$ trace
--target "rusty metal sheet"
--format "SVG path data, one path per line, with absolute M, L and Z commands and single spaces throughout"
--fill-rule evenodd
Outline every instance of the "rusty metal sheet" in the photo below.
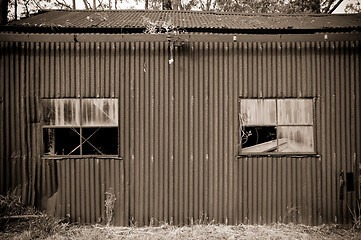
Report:
M 326 29 L 353 28 L 360 28 L 360 16 L 356 14 L 349 14 L 345 15 L 335 14 L 261 14 L 248 14 L 233 12 L 212 12 L 190 11 L 160 11 L 138 10 L 102 11 L 76 10 L 52 10 L 50 11 L 43 11 L 33 16 L 12 22 L 3 27 L 5 29 L 17 29 L 14 27 L 34 27 L 43 28 L 50 27 L 58 29 L 67 28 L 87 28 L 94 29 L 95 27 L 109 29 L 133 28 L 142 30 L 147 26 L 151 25 L 160 26 L 165 23 L 178 28 L 203 29 L 268 29 Z
M 343 41 L 303 41 L 255 42 L 206 42 L 206 37 L 200 42 L 188 42 L 181 47 L 170 47 L 166 41 L 104 42 L 57 43 L 53 42 L 0 42 L 1 97 L 0 144 L 1 192 L 14 191 L 27 203 L 36 204 L 60 216 L 70 215 L 72 221 L 96 222 L 103 218 L 105 193 L 111 187 L 119 190 L 116 219 L 117 224 L 128 225 L 129 221 L 140 225 L 161 221 L 186 224 L 199 219 L 227 223 L 267 223 L 282 220 L 315 224 L 323 222 L 350 221 L 347 205 L 355 206 L 360 184 L 355 181 L 356 191 L 342 190 L 344 199 L 340 199 L 339 171 L 353 172 L 356 177 L 361 152 L 360 125 L 360 42 L 355 40 Z M 42 100 L 54 98 L 117 98 L 119 102 L 112 119 L 119 122 L 119 153 L 123 160 L 96 158 L 42 159 Z M 316 155 L 299 157 L 289 156 L 246 156 L 238 158 L 238 118 L 240 98 L 315 98 L 313 119 Z

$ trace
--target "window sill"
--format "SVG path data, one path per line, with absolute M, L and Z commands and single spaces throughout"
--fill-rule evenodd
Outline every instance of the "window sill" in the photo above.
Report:
M 89 158 L 106 159 L 110 159 L 123 160 L 123 158 L 117 155 L 71 155 L 67 156 L 63 155 L 51 155 L 53 156 L 48 155 L 44 155 L 44 156 L 40 157 L 45 160 L 58 160 L 75 159 L 85 159 Z
M 266 154 L 260 153 L 243 153 L 236 156 L 239 160 L 239 158 L 254 157 L 280 157 L 299 158 L 304 158 L 311 157 L 320 158 L 320 155 L 319 155 L 315 153 L 271 153 Z

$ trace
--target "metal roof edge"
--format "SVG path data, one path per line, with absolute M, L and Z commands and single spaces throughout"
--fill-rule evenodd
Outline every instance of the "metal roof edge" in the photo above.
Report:
M 162 13 L 160 12 L 168 13 L 166 12 L 173 13 L 182 13 L 201 14 L 205 14 L 228 15 L 251 16 L 270 16 L 268 17 L 276 16 L 303 17 L 307 16 L 314 17 L 339 16 L 344 16 L 361 15 L 361 13 L 337 13 L 333 14 L 325 13 L 255 13 L 233 12 L 211 11 L 186 10 L 166 10 L 134 9 L 130 9 L 108 10 L 110 9 L 105 10 L 83 9 L 70 10 L 64 9 L 43 9 L 38 11 L 39 12 L 34 15 L 49 12 L 141 12 Z
M 28 34 L 20 33 L 16 33 L 0 32 L 0 42 L 73 42 L 75 43 L 86 42 L 170 42 L 175 35 L 169 34 L 146 34 L 142 33 L 136 34 L 98 34 L 84 33 L 80 34 L 58 33 L 32 33 Z M 253 34 L 210 34 L 205 38 L 204 34 L 193 34 L 186 33 L 175 36 L 178 38 L 182 39 L 186 42 L 227 42 L 231 43 L 238 42 L 321 42 L 344 41 L 361 41 L 361 33 L 331 33 L 309 34 L 292 35 L 286 34 L 265 34 L 261 35 Z
M 214 27 L 204 28 L 189 28 L 179 29 L 184 32 L 195 33 L 211 34 L 215 33 L 234 34 L 241 34 L 239 33 L 248 34 L 302 34 L 327 33 L 331 33 L 336 32 L 340 33 L 361 32 L 361 27 L 357 26 L 358 27 L 339 27 L 307 28 L 302 29 L 296 28 L 280 28 L 276 29 L 270 28 L 245 28 L 241 29 L 219 28 Z M 86 27 L 88 28 L 80 27 L 46 26 L 45 27 L 29 26 L 8 26 L 4 25 L 0 27 L 0 31 L 12 32 L 21 33 L 71 33 L 95 33 L 118 34 L 125 34 L 144 33 L 146 27 L 124 27 L 120 28 L 108 27 Z M 164 33 L 157 33 L 160 34 L 166 34 Z

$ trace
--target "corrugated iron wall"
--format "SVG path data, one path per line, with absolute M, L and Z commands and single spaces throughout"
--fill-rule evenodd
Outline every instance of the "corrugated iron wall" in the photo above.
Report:
M 61 216 L 70 220 L 82 223 L 106 223 L 109 221 L 116 225 L 127 225 L 127 212 L 124 208 L 125 196 L 125 180 L 124 163 L 122 159 L 114 158 L 99 158 L 89 157 L 87 158 L 60 158 L 44 159 L 42 165 L 43 187 L 44 191 L 47 204 L 46 209 L 47 213 L 54 215 Z M 111 198 L 112 194 L 115 198 L 112 202 Z M 107 211 L 114 213 L 107 215 Z
M 292 41 L 267 41 L 267 36 L 256 37 L 253 42 L 237 37 L 239 42 L 223 41 L 221 36 L 187 38 L 184 42 L 177 40 L 152 41 L 150 36 L 137 36 L 138 41 L 124 40 L 116 35 L 117 42 L 93 42 L 89 38 L 80 42 L 47 42 L 46 38 L 38 42 L 0 42 L 1 93 L 1 192 L 15 189 L 25 202 L 38 204 L 62 216 L 69 214 L 72 220 L 95 222 L 104 217 L 104 193 L 109 186 L 118 189 L 116 224 L 136 223 L 141 225 L 161 221 L 183 224 L 199 220 L 209 221 L 214 220 L 226 223 L 267 223 L 273 221 L 298 221 L 309 224 L 338 221 L 349 221 L 350 215 L 347 206 L 354 207 L 359 193 L 358 172 L 361 150 L 360 108 L 360 41 L 303 40 L 299 36 Z M 40 102 L 42 98 L 81 97 L 119 97 L 120 128 L 119 154 L 124 160 L 83 158 L 57 160 L 40 158 L 42 137 Z M 268 97 L 315 97 L 315 121 L 316 151 L 319 156 L 297 157 L 287 156 L 237 157 L 239 97 L 261 98 Z M 353 173 L 354 191 L 347 191 L 347 186 L 340 187 L 340 170 Z M 52 183 L 46 188 L 42 182 Z M 77 210 L 78 205 L 85 206 Z

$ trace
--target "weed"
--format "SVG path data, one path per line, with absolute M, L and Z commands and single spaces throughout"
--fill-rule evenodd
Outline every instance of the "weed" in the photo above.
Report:
M 169 33 L 173 33 L 175 34 L 179 32 L 179 31 L 174 25 L 171 20 L 165 21 L 155 21 L 155 22 L 148 18 L 144 17 L 143 18 L 143 22 L 145 23 L 145 27 L 146 27 L 144 32 L 150 34 Z
M 287 210 L 283 217 L 281 218 L 281 222 L 286 223 L 291 222 L 295 223 L 299 222 L 298 220 L 299 212 L 300 214 L 299 207 L 293 206 L 295 207 L 287 207 Z
M 350 207 L 347 203 L 347 206 L 352 216 L 353 225 L 352 229 L 358 232 L 360 232 L 361 230 L 361 204 L 358 200 L 357 203 L 357 209 L 354 208 L 352 211 Z
M 153 34 L 167 34 L 168 43 L 170 50 L 170 58 L 168 61 L 171 65 L 174 61 L 174 50 L 175 48 L 183 46 L 188 40 L 180 35 L 186 31 L 180 29 L 176 26 L 173 24 L 171 20 L 165 21 L 163 20 L 159 21 L 155 21 L 155 22 L 148 18 L 143 17 L 143 21 L 145 26 L 145 29 L 144 33 Z
M 11 192 L 10 192 L 6 195 L 0 195 L 0 217 L 4 217 L 18 215 L 23 215 L 38 214 L 38 213 L 34 207 L 27 206 L 21 202 L 21 198 L 14 193 L 15 191 Z
M 63 222 L 63 219 L 58 218 L 51 216 L 45 215 L 40 212 L 33 207 L 27 206 L 21 202 L 21 198 L 11 193 L 10 193 L 6 195 L 0 195 L 0 213 L 1 229 L 0 239 L 5 238 L 11 238 L 8 236 L 14 236 L 14 239 L 44 239 L 57 233 L 65 232 L 69 224 Z
M 113 218 L 114 211 L 114 207 L 116 199 L 116 197 L 111 188 L 105 193 L 105 203 L 106 221 L 106 225 L 109 226 L 110 226 L 111 223 Z

